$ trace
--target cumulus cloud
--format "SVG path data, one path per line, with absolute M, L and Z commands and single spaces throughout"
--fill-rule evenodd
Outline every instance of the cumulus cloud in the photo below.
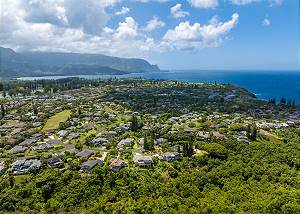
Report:
M 120 11 L 118 11 L 114 14 L 119 15 L 124 15 L 130 12 L 130 8 L 126 7 L 123 6 Z
M 124 21 L 119 23 L 115 29 L 106 27 L 105 21 L 101 20 L 103 14 L 96 19 L 96 15 L 86 14 L 80 17 L 74 18 L 66 11 L 65 14 L 66 20 L 53 17 L 58 17 L 54 4 L 54 1 L 59 5 L 60 1 L 64 3 L 66 10 L 73 9 L 66 1 L 51 0 L 53 8 L 49 8 L 52 12 L 40 10 L 48 18 L 43 18 L 41 14 L 32 13 L 32 11 L 24 7 L 24 1 L 20 0 L 8 1 L 4 0 L 0 0 L 2 7 L 1 27 L 0 36 L 1 45 L 6 46 L 21 51 L 29 50 L 34 51 L 53 51 L 74 52 L 101 53 L 122 56 L 140 56 L 147 53 L 147 51 L 156 50 L 154 39 L 148 37 L 142 34 L 136 21 L 131 17 L 126 17 Z M 104 4 L 101 5 L 111 6 L 118 1 L 109 1 L 99 0 Z M 80 12 L 75 10 L 71 12 L 80 16 Z M 110 16 L 105 13 L 104 19 Z M 93 22 L 96 26 L 90 26 Z M 102 24 L 95 23 L 104 21 Z M 78 22 L 83 18 L 82 22 Z M 96 12 L 92 9 L 91 10 L 92 12 Z
M 199 23 L 191 24 L 188 22 L 182 22 L 176 28 L 168 30 L 161 38 L 153 38 L 146 33 L 165 26 L 165 23 L 156 17 L 148 21 L 146 26 L 141 27 L 133 17 L 127 16 L 114 27 L 107 27 L 107 21 L 114 15 L 106 11 L 108 7 L 112 7 L 121 0 L 33 0 L 29 1 L 17 0 L 0 0 L 0 4 L 2 8 L 0 39 L 0 45 L 12 48 L 18 51 L 46 51 L 69 52 L 96 53 L 108 54 L 117 56 L 136 57 L 141 57 L 145 56 L 150 52 L 154 52 L 169 51 L 175 49 L 185 50 L 186 49 L 197 49 L 207 47 L 217 47 L 225 37 L 237 23 L 238 19 L 238 14 L 232 15 L 232 20 L 223 23 L 214 17 L 207 25 L 200 25 Z M 187 12 L 182 11 L 180 3 L 173 11 L 177 18 L 187 16 Z M 76 5 L 71 3 L 76 1 Z
M 233 14 L 231 20 L 223 23 L 219 21 L 214 17 L 212 21 L 207 25 L 201 25 L 200 23 L 196 23 L 191 25 L 190 22 L 182 22 L 177 26 L 173 29 L 167 31 L 163 38 L 163 44 L 170 48 L 184 50 L 192 50 L 202 48 L 211 47 L 215 47 L 219 45 L 222 41 L 224 36 L 230 32 L 238 23 L 239 15 L 237 14 Z
M 188 1 L 193 7 L 200 8 L 207 8 L 205 9 L 212 8 L 216 8 L 219 4 L 218 0 L 188 0 Z
M 164 27 L 166 25 L 165 22 L 161 21 L 158 17 L 154 16 L 153 19 L 152 19 L 147 22 L 147 26 L 144 28 L 144 32 L 145 31 L 149 32 L 154 30 L 160 28 Z
M 33 23 L 47 23 L 62 27 L 78 28 L 82 28 L 84 32 L 91 34 L 98 34 L 106 23 L 110 18 L 109 14 L 105 12 L 106 7 L 116 4 L 120 0 L 76 0 L 76 2 L 73 0 L 33 0 L 29 1 L 17 0 L 12 0 L 12 2 L 18 2 L 22 8 L 26 11 L 25 21 Z M 9 4 L 7 0 L 4 4 Z
M 178 4 L 180 3 L 176 4 L 175 6 L 171 7 L 170 11 L 173 17 L 177 19 L 179 18 L 183 18 L 187 16 L 189 16 L 189 12 L 185 11 L 182 10 L 182 4 Z

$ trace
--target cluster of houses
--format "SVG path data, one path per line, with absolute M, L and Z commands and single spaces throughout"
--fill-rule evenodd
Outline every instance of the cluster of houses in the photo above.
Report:
M 15 174 L 25 173 L 31 170 L 38 170 L 45 166 L 57 168 L 65 168 L 71 160 L 80 160 L 80 167 L 76 169 L 82 172 L 90 172 L 97 167 L 108 166 L 115 172 L 125 167 L 153 167 L 155 157 L 160 161 L 174 162 L 180 160 L 182 155 L 178 145 L 170 140 L 168 136 L 184 133 L 194 135 L 199 142 L 225 142 L 229 140 L 235 140 L 241 143 L 250 143 L 246 129 L 249 124 L 255 123 L 258 129 L 262 129 L 269 132 L 279 129 L 297 128 L 300 120 L 300 111 L 285 111 L 280 114 L 273 113 L 274 119 L 268 117 L 272 113 L 266 104 L 250 112 L 242 112 L 240 104 L 236 100 L 244 99 L 250 101 L 255 98 L 248 92 L 232 87 L 221 85 L 200 84 L 191 87 L 186 83 L 179 84 L 171 81 L 153 84 L 146 80 L 135 87 L 125 82 L 107 86 L 102 88 L 93 88 L 82 90 L 72 90 L 58 93 L 52 96 L 45 95 L 25 97 L 9 98 L 5 106 L 7 112 L 1 120 L 0 125 L 0 157 L 13 163 L 7 166 L 8 161 L 0 162 L 0 173 L 6 170 L 10 173 Z M 154 147 L 151 152 L 144 149 L 145 139 L 131 131 L 132 117 L 138 117 L 142 122 L 140 132 L 144 133 L 154 130 L 158 130 L 153 140 Z M 72 115 L 56 129 L 42 130 L 49 118 L 66 109 L 72 109 Z M 236 109 L 235 113 L 225 113 L 226 108 Z M 107 93 L 113 86 L 115 93 Z M 34 112 L 33 103 L 37 108 L 37 112 Z M 164 134 L 160 134 L 161 130 L 166 130 Z M 42 156 L 46 163 L 41 162 Z M 277 117 L 284 114 L 283 118 Z

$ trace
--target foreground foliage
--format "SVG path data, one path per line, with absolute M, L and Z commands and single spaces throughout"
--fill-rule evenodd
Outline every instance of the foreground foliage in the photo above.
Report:
M 228 155 L 225 160 L 210 155 L 187 158 L 175 163 L 162 163 L 149 170 L 134 168 L 125 168 L 118 172 L 113 172 L 106 168 L 99 168 L 90 175 L 82 175 L 75 171 L 68 170 L 63 172 L 57 169 L 46 169 L 37 174 L 32 173 L 20 181 L 16 180 L 11 183 L 9 176 L 2 177 L 0 184 L 1 191 L 0 200 L 0 210 L 26 212 L 31 210 L 49 212 L 92 213 L 96 212 L 119 213 L 184 213 L 188 212 L 197 213 L 300 213 L 300 177 L 299 172 L 300 166 L 299 155 L 300 147 L 298 142 L 290 142 L 283 144 L 275 144 L 271 142 L 254 142 L 248 145 L 233 142 L 229 142 L 223 145 L 225 151 Z M 211 148 L 210 154 L 214 153 Z

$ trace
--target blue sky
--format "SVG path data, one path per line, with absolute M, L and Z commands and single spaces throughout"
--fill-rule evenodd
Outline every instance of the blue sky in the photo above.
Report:
M 276 70 L 294 70 L 299 69 L 299 6 L 298 0 L 180 0 L 63 0 L 12 0 L 8 2 L 4 0 L 0 0 L 3 13 L 1 24 L 3 30 L 0 33 L 0 45 L 22 51 L 28 50 L 70 52 L 100 53 L 110 55 L 126 57 L 142 57 L 158 65 L 163 69 L 213 69 Z

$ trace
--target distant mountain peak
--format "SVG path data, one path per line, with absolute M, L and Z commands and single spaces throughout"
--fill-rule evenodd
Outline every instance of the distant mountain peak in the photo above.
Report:
M 26 52 L 18 53 L 13 50 L 8 48 L 0 47 L 1 60 L 0 73 L 0 77 L 40 76 L 49 75 L 75 75 L 72 73 L 81 74 L 118 74 L 142 72 L 150 72 L 161 71 L 157 65 L 152 65 L 147 61 L 143 59 L 133 58 L 123 58 L 103 55 L 103 54 L 68 53 L 52 52 Z

